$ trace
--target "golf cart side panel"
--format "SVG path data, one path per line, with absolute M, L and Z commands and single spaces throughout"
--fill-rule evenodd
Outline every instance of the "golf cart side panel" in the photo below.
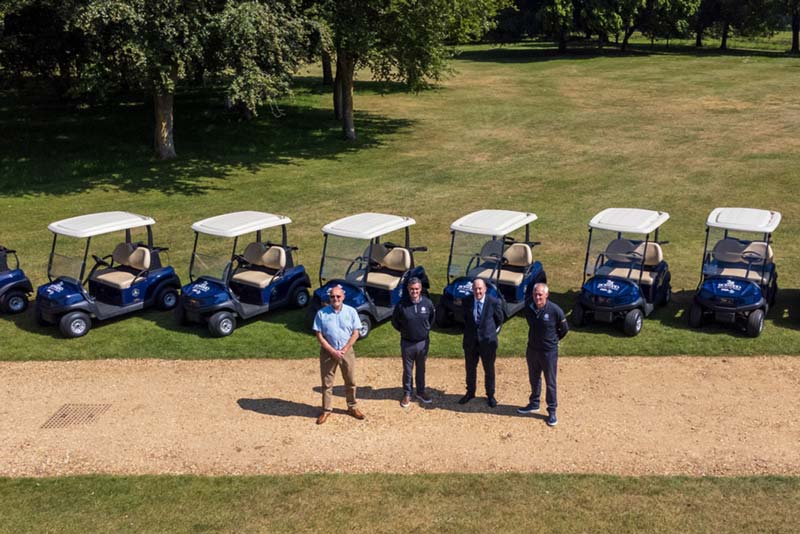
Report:
M 225 285 L 217 280 L 213 280 L 205 277 L 202 277 L 182 287 L 181 292 L 180 305 L 184 307 L 187 318 L 193 321 L 200 321 L 203 316 L 222 309 L 228 309 L 231 311 L 235 311 L 231 303 L 230 297 Z
M 0 296 L 11 290 L 19 290 L 29 294 L 33 292 L 33 288 L 31 283 L 21 269 L 15 269 L 10 271 L 0 272 Z
M 55 318 L 67 311 L 83 310 L 91 314 L 92 308 L 86 297 L 85 293 L 79 284 L 73 281 L 62 279 L 57 279 L 56 281 L 37 287 L 36 304 L 37 309 L 42 316 L 48 318 Z
M 167 284 L 177 288 L 180 287 L 180 282 L 172 267 L 167 267 L 150 271 L 142 280 L 124 289 L 116 288 L 95 280 L 89 280 L 89 291 L 98 301 L 116 306 L 126 307 L 138 303 L 152 304 L 158 291 Z
M 304 287 L 310 287 L 310 280 L 303 266 L 298 266 L 286 269 L 282 275 L 272 280 L 268 285 L 263 288 L 258 288 L 250 285 L 239 283 L 232 280 L 230 283 L 230 287 L 239 298 L 243 302 L 260 306 L 268 306 L 272 309 L 288 302 L 292 291 L 298 283 Z

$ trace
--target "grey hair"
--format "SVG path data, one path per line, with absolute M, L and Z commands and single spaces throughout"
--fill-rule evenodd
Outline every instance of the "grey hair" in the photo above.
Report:
M 422 281 L 417 277 L 413 277 L 411 278 L 410 278 L 406 285 L 407 286 L 418 284 L 421 286 L 422 286 Z
M 346 296 L 346 292 L 340 284 L 331 287 L 327 290 L 327 294 L 329 298 L 332 294 L 333 290 L 338 288 L 342 290 L 343 296 Z
M 546 283 L 542 282 L 541 282 L 534 284 L 532 292 L 534 292 L 536 289 L 540 287 L 544 289 L 546 295 L 549 295 L 550 291 L 549 288 Z

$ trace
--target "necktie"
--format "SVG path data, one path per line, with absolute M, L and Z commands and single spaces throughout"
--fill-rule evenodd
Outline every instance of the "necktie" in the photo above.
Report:
M 483 304 L 481 301 L 478 301 L 477 304 L 477 322 L 480 322 L 482 314 L 482 310 Z

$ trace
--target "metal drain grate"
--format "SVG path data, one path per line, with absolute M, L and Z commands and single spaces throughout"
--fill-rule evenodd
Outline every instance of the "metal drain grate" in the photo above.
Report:
M 65 404 L 43 424 L 41 428 L 60 428 L 77 425 L 92 423 L 110 408 L 112 404 Z

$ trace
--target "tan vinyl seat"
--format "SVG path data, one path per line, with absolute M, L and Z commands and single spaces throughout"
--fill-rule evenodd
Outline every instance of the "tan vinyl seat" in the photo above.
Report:
M 471 278 L 481 278 L 488 279 L 493 278 L 497 274 L 496 270 L 491 267 L 487 267 L 487 262 L 493 264 L 492 259 L 500 257 L 503 248 L 503 244 L 501 240 L 494 239 L 486 242 L 482 247 L 479 256 L 483 263 L 472 269 L 466 275 Z
M 146 279 L 140 275 L 150 269 L 150 250 L 146 247 L 142 246 L 134 248 L 132 243 L 121 243 L 115 247 L 112 256 L 112 263 L 117 266 L 96 272 L 91 278 L 95 281 L 119 289 L 128 289 L 132 285 Z
M 246 247 L 243 256 L 246 261 L 251 265 L 251 267 L 238 270 L 232 277 L 232 281 L 261 289 L 266 287 L 279 275 L 286 265 L 286 253 L 282 246 L 267 246 L 263 243 L 253 242 Z
M 717 242 L 712 251 L 712 256 L 718 263 L 733 264 L 729 265 L 707 266 L 704 272 L 708 275 L 733 277 L 745 279 L 762 284 L 769 284 L 770 273 L 761 273 L 765 264 L 763 260 L 753 263 L 747 262 L 745 258 L 750 254 L 756 254 L 762 258 L 766 258 L 766 265 L 772 264 L 774 259 L 772 247 L 764 241 L 756 241 L 748 243 L 742 243 L 736 239 L 726 238 Z
M 533 263 L 533 257 L 531 247 L 525 243 L 512 243 L 503 254 L 505 261 L 502 266 L 499 275 L 499 282 L 503 284 L 517 286 L 521 285 L 524 279 L 525 272 L 529 266 Z
M 377 243 L 366 247 L 362 255 L 363 259 L 369 257 L 372 263 L 377 265 L 372 266 L 372 271 L 379 269 L 382 265 L 383 260 L 389 251 L 383 244 Z M 346 275 L 346 280 L 355 283 L 362 283 L 367 269 L 358 269 Z M 372 273 L 370 273 L 370 279 L 372 279 Z
M 380 268 L 370 272 L 367 277 L 366 285 L 368 286 L 391 291 L 397 287 L 404 273 L 410 269 L 412 264 L 412 258 L 409 250 L 401 247 L 394 247 L 385 254 L 382 259 Z
M 607 259 L 622 263 L 630 263 L 630 267 L 604 265 L 597 270 L 597 274 L 604 276 L 609 276 L 629 279 L 645 285 L 654 285 L 658 273 L 654 270 L 663 259 L 663 251 L 658 243 L 651 242 L 635 245 L 627 239 L 615 239 L 606 248 L 605 255 Z M 640 256 L 642 263 L 637 263 Z

